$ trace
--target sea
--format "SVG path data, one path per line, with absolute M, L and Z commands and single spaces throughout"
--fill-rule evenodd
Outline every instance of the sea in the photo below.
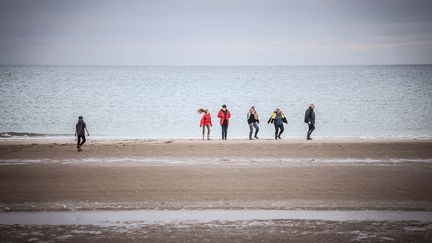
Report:
M 312 136 L 317 138 L 432 138 L 432 65 L 382 65 L 360 66 L 24 66 L 2 65 L 0 69 L 0 129 L 1 139 L 72 138 L 78 116 L 83 116 L 91 136 L 96 138 L 155 139 L 177 138 L 192 139 L 201 137 L 199 108 L 208 108 L 213 119 L 212 137 L 219 140 L 221 131 L 217 114 L 222 105 L 226 104 L 232 116 L 228 132 L 228 139 L 247 139 L 249 130 L 246 118 L 247 112 L 252 105 L 256 107 L 260 120 L 259 138 L 274 138 L 274 125 L 266 123 L 274 109 L 281 108 L 288 120 L 282 138 L 305 138 L 308 126 L 303 122 L 305 111 L 311 103 L 316 105 L 316 129 Z

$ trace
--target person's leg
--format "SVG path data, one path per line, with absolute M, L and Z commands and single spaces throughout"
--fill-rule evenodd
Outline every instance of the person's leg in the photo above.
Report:
M 79 134 L 77 137 L 77 148 L 79 151 L 80 147 L 81 137 Z
M 227 134 L 228 128 L 228 124 L 225 124 L 225 135 L 224 139 L 227 140 Z
M 250 131 L 249 132 L 249 139 L 252 140 L 253 128 L 253 123 L 250 123 L 249 126 Z
M 82 135 L 82 142 L 81 142 L 79 147 L 81 147 L 86 141 L 85 135 Z
M 253 125 L 255 129 L 255 133 L 254 137 L 257 139 L 259 139 L 257 136 L 257 135 L 259 131 L 259 127 L 256 121 L 255 123 L 254 121 Z
M 282 123 L 280 126 L 280 131 L 278 135 L 278 138 L 281 139 L 280 135 L 281 137 L 281 135 L 284 131 L 284 126 Z
M 208 124 L 207 129 L 207 140 L 210 140 L 210 127 Z
M 278 137 L 279 127 L 276 123 L 274 123 L 275 129 L 275 139 L 277 140 Z
M 229 125 L 225 124 L 225 127 L 224 132 L 225 130 L 224 136 L 225 141 L 227 138 L 227 134 L 228 126 Z
M 205 131 L 205 127 L 207 126 L 203 125 L 202 128 L 202 140 L 204 140 Z
M 309 129 L 307 135 L 307 139 L 311 140 L 311 137 L 310 137 L 315 128 L 313 124 L 311 124 L 313 123 L 309 124 Z

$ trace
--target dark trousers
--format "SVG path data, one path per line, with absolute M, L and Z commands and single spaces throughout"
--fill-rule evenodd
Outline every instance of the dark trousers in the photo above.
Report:
M 86 141 L 85 135 L 78 135 L 77 138 L 77 147 L 81 147 Z M 82 142 L 81 140 L 82 138 Z
M 222 139 L 225 140 L 227 139 L 227 136 L 228 124 L 224 123 L 221 125 L 222 129 Z
M 284 130 L 284 125 L 282 124 L 278 124 L 274 123 L 275 129 L 275 139 L 280 138 L 280 137 Z
M 315 127 L 313 123 L 309 123 L 311 124 L 308 124 L 309 128 L 307 135 L 307 138 L 310 138 L 311 133 L 315 130 Z

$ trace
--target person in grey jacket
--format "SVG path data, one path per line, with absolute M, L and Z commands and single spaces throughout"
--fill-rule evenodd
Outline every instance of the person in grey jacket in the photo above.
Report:
M 314 131 L 315 127 L 315 115 L 314 108 L 315 108 L 314 104 L 310 104 L 308 108 L 305 113 L 305 115 L 304 122 L 308 124 L 309 128 L 308 132 L 307 133 L 307 140 L 312 140 L 311 136 L 310 138 L 312 132 Z

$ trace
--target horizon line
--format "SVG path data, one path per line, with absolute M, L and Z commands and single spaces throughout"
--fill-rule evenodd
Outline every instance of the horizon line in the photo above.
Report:
M 168 67 L 207 67 L 211 66 L 216 67 L 273 67 L 278 67 L 293 66 L 291 67 L 300 66 L 419 66 L 432 65 L 432 63 L 406 63 L 404 64 L 0 64 L 0 66 L 103 66 L 107 67 L 112 66 L 112 67 L 117 66 L 141 66 L 154 67 L 158 66 L 159 67 L 163 66 Z

